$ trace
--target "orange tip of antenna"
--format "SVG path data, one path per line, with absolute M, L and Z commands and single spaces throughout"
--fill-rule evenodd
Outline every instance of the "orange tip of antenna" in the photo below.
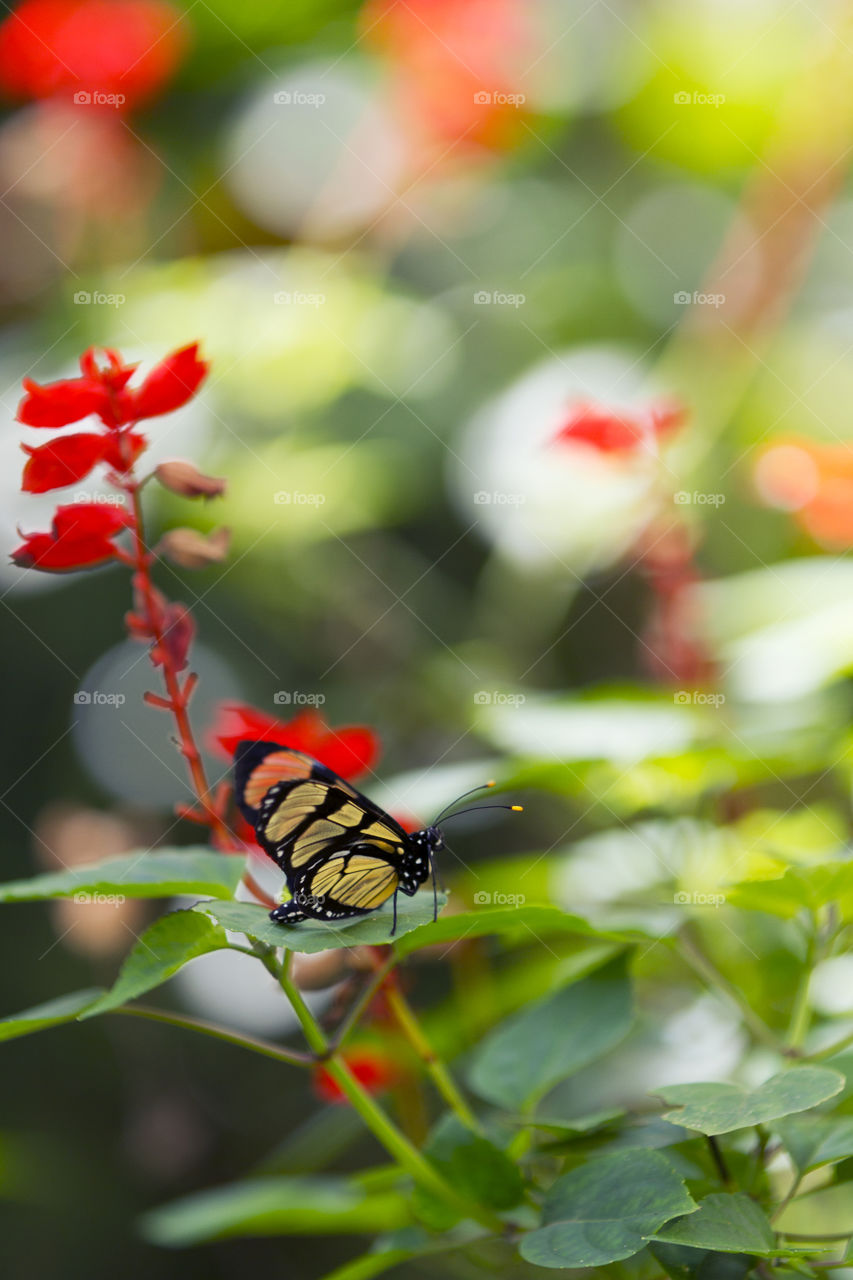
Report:
M 492 787 L 496 785 L 496 781 L 493 779 L 488 781 L 484 785 L 487 787 Z
M 523 810 L 523 806 L 519 805 L 514 805 L 510 807 L 512 811 L 522 812 Z

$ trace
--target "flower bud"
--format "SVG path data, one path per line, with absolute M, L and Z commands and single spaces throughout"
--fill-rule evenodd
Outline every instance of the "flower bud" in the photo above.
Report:
M 168 531 L 163 537 L 157 547 L 157 553 L 183 568 L 192 569 L 202 569 L 224 560 L 228 551 L 230 540 L 230 530 L 223 527 L 208 535 L 190 528 L 181 527 Z
M 192 463 L 184 460 L 171 460 L 156 466 L 154 473 L 155 477 L 167 489 L 182 496 L 194 498 L 199 497 L 208 498 L 221 496 L 226 490 L 226 479 L 206 475 L 198 470 Z

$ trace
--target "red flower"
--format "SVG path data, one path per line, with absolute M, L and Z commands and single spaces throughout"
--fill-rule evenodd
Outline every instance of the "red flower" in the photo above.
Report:
M 64 94 L 77 104 L 113 109 L 129 108 L 160 90 L 176 69 L 186 46 L 185 27 L 178 12 L 163 0 L 23 0 L 0 26 L 0 86 L 14 96 L 39 99 Z
M 660 403 L 638 411 L 612 409 L 603 405 L 580 402 L 571 407 L 566 421 L 553 438 L 553 443 L 561 444 L 565 443 L 587 445 L 603 453 L 623 453 L 638 451 L 643 444 L 655 441 L 681 427 L 687 416 L 682 406 L 671 403 Z
M 380 746 L 377 736 L 366 727 L 352 726 L 335 729 L 329 727 L 318 712 L 311 710 L 302 711 L 289 721 L 283 722 L 268 714 L 244 704 L 223 704 L 211 731 L 212 743 L 230 757 L 241 740 L 278 742 L 309 754 L 343 777 L 350 780 L 372 767 L 379 755 Z
M 85 478 L 96 465 L 103 462 L 117 472 L 125 472 L 131 468 L 146 444 L 145 438 L 137 433 L 126 431 L 114 434 L 78 433 L 53 439 L 43 446 L 36 447 L 23 444 L 22 448 L 29 456 L 23 472 L 22 487 L 24 492 L 40 493 L 74 484 Z
M 521 114 L 526 98 L 520 91 L 523 70 L 538 61 L 535 28 L 522 0 L 367 0 L 360 13 L 363 36 L 382 50 L 390 60 L 398 116 L 409 121 L 417 133 L 444 150 L 451 142 L 468 149 L 475 146 L 501 150 L 523 136 Z
M 108 428 L 117 429 L 139 420 L 171 412 L 186 403 L 195 393 L 208 370 L 208 365 L 198 357 L 198 343 L 194 343 L 169 355 L 153 369 L 136 390 L 126 386 L 137 366 L 125 365 L 120 355 L 112 349 L 104 349 L 100 362 L 98 349 L 90 348 L 79 360 L 83 377 L 58 381 L 42 386 L 28 379 L 23 380 L 26 395 L 19 405 L 18 418 L 23 424 L 36 427 L 61 427 L 93 414 L 97 414 Z
M 78 503 L 59 507 L 54 515 L 51 532 L 38 533 L 27 536 L 23 544 L 12 553 L 12 559 L 18 566 L 50 572 L 62 572 L 94 566 L 115 557 L 118 553 L 111 539 L 129 524 L 129 513 L 115 507 L 94 503 Z
M 392 1085 L 399 1076 L 398 1068 L 390 1058 L 378 1049 L 361 1048 L 349 1051 L 343 1055 L 346 1065 L 351 1073 L 367 1092 L 374 1094 L 380 1093 Z M 313 1087 L 320 1099 L 326 1102 L 338 1104 L 348 1102 L 340 1086 L 325 1067 L 320 1066 L 313 1072 Z

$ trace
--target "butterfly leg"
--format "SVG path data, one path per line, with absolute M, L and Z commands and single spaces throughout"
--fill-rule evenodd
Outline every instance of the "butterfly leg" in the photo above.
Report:
M 392 938 L 395 935 L 397 926 L 397 900 L 398 892 L 395 890 L 393 897 L 393 920 L 391 934 Z
M 308 918 L 306 914 L 295 900 L 291 900 L 276 907 L 270 914 L 270 919 L 277 923 L 295 924 Z

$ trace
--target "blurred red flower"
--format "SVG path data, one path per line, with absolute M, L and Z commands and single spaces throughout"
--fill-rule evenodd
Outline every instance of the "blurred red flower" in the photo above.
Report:
M 379 1048 L 355 1048 L 343 1054 L 344 1060 L 351 1073 L 368 1093 L 377 1094 L 389 1088 L 399 1077 L 399 1071 L 396 1064 Z M 347 1102 L 346 1096 L 337 1082 L 323 1066 L 316 1068 L 313 1074 L 313 1084 L 315 1092 L 322 1101 L 338 1104 Z
M 138 366 L 125 364 L 119 353 L 112 349 L 89 348 L 80 359 L 82 377 L 62 380 L 42 386 L 29 379 L 24 380 L 26 395 L 19 404 L 18 420 L 27 426 L 56 428 L 68 425 L 92 414 L 98 415 L 107 427 L 114 429 L 142 419 L 171 412 L 184 405 L 195 393 L 210 367 L 198 356 L 198 342 L 172 353 L 154 367 L 137 389 L 126 386 Z
M 244 704 L 222 704 L 210 733 L 213 745 L 229 756 L 233 754 L 239 742 L 245 740 L 277 742 L 309 754 L 347 780 L 356 777 L 372 767 L 380 753 L 379 739 L 370 729 L 360 726 L 350 726 L 334 729 L 327 725 L 320 714 L 312 709 L 302 711 L 288 721 L 281 721 L 266 713 Z
M 521 111 L 526 97 L 519 91 L 520 70 L 536 58 L 530 20 L 520 0 L 404 0 L 368 0 L 361 11 L 362 32 L 390 58 L 395 74 L 395 91 L 403 112 L 426 138 L 444 146 L 451 142 L 474 144 L 493 149 L 505 147 L 522 134 Z
M 52 531 L 27 535 L 23 544 L 12 553 L 12 560 L 21 567 L 51 572 L 64 572 L 94 566 L 117 556 L 117 550 L 111 539 L 130 523 L 130 515 L 122 509 L 97 503 L 78 503 L 58 507 L 53 519 Z
M 624 453 L 637 451 L 645 444 L 655 442 L 683 426 L 686 420 L 686 410 L 676 403 L 661 402 L 640 410 L 613 409 L 601 404 L 579 402 L 570 407 L 565 421 L 552 439 L 555 444 L 579 444 L 589 446 L 603 453 Z
M 815 541 L 829 549 L 842 550 L 853 546 L 853 444 L 828 445 L 797 436 L 775 442 L 761 453 L 754 468 L 752 479 L 763 504 L 790 512 L 799 527 Z
M 79 105 L 127 110 L 158 93 L 178 67 L 187 45 L 186 24 L 181 13 L 165 0 L 23 0 L 0 26 L 0 87 L 14 97 L 37 99 L 66 95 Z
M 146 445 L 145 438 L 139 433 L 127 431 L 117 435 L 103 435 L 95 433 L 78 433 L 54 439 L 42 446 L 35 447 L 23 444 L 22 448 L 29 456 L 23 472 L 22 491 L 39 493 L 71 485 L 85 478 L 97 464 L 103 462 L 116 472 L 126 472 L 131 468 Z

